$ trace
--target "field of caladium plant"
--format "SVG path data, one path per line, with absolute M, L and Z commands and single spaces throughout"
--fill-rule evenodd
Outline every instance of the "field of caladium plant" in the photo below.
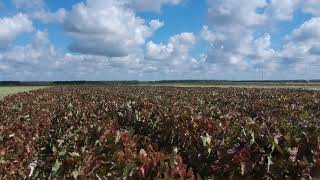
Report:
M 294 179 L 320 177 L 320 92 L 299 90 L 281 89 L 204 88 L 136 87 L 56 87 L 28 92 L 6 97 L 0 101 L 0 179 L 66 178 L 87 179 L 222 179 L 228 178 L 239 179 Z

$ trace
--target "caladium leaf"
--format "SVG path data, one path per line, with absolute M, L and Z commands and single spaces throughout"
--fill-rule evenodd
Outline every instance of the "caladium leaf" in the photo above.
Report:
M 172 153 L 171 152 L 170 163 L 172 165 L 177 165 L 177 159 L 176 161 L 178 153 L 178 148 L 176 147 L 174 147 Z
M 294 147 L 289 149 L 290 155 L 290 159 L 292 162 L 296 162 L 296 160 L 299 148 L 298 147 Z
M 204 147 L 210 147 L 211 146 L 211 142 L 212 138 L 207 132 L 205 136 L 201 136 L 201 137 L 203 144 Z
M 36 160 L 34 161 L 29 164 L 30 172 L 28 176 L 29 178 L 33 176 L 31 175 L 33 175 L 38 163 L 38 161 Z
M 121 138 L 121 132 L 119 131 L 116 132 L 115 144 L 117 144 Z
M 67 151 L 65 150 L 61 150 L 63 151 L 60 151 L 58 155 L 61 156 L 65 156 L 67 153 Z
M 76 152 L 71 152 L 73 153 L 69 153 L 70 156 L 75 157 L 80 157 L 80 154 Z
M 255 136 L 254 131 L 251 131 L 251 137 L 250 144 L 254 144 L 255 142 Z
M 240 167 L 241 171 L 241 175 L 245 175 L 246 171 L 246 164 L 243 160 L 243 162 L 240 162 L 240 166 L 242 167 Z
M 77 168 L 72 171 L 72 176 L 75 178 L 73 179 L 77 179 L 80 174 L 81 168 Z
M 53 166 L 52 165 L 52 170 L 51 170 L 53 175 L 57 174 L 57 173 L 59 170 L 62 164 L 57 158 L 56 160 Z
M 0 157 L 0 164 L 4 164 L 3 165 L 7 164 L 7 162 L 4 157 Z
M 268 172 L 270 172 L 270 168 L 273 163 L 272 159 L 272 155 L 270 153 L 267 158 L 267 168 Z

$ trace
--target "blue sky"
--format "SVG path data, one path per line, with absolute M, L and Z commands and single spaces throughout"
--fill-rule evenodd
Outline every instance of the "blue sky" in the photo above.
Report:
M 179 79 L 213 79 L 236 80 L 257 80 L 266 79 L 320 79 L 320 3 L 316 0 L 196 0 L 79 0 L 58 1 L 53 0 L 0 0 L 0 80 L 156 80 Z

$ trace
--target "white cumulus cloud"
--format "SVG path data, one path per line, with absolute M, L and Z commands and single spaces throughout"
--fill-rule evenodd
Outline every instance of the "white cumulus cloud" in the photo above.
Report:
M 16 39 L 16 37 L 24 33 L 30 32 L 33 30 L 33 26 L 32 22 L 25 14 L 19 13 L 15 15 L 10 17 L 6 17 L 0 18 L 0 49 L 2 48 L 6 48 L 10 43 Z
M 320 61 L 319 53 L 320 41 L 320 17 L 314 17 L 301 25 L 301 26 L 294 30 L 287 38 L 287 42 L 284 47 L 284 50 L 281 52 L 283 57 L 288 58 L 289 58 L 293 61 Z
M 67 12 L 66 11 L 64 8 L 61 8 L 54 12 L 51 12 L 47 6 L 47 5 L 44 0 L 12 0 L 13 3 L 17 9 L 26 13 L 32 19 L 40 21 L 44 23 L 48 23 L 57 22 L 61 23 L 63 22 Z
M 74 40 L 70 47 L 70 51 L 86 54 L 104 55 L 110 57 L 119 57 L 126 56 L 134 52 L 139 51 L 140 47 L 144 44 L 146 39 L 151 36 L 154 31 L 161 27 L 163 23 L 157 20 L 153 20 L 149 24 L 145 22 L 145 20 L 137 16 L 133 10 L 127 7 L 125 2 L 114 0 L 87 0 L 86 2 L 82 2 L 74 5 L 71 11 L 68 15 L 65 22 L 65 29 L 67 33 L 69 33 Z
M 170 38 L 167 44 L 165 44 L 161 43 L 157 44 L 151 41 L 147 43 L 146 48 L 146 58 L 149 59 L 158 60 L 176 63 L 180 63 L 180 62 L 189 58 L 191 58 L 189 54 L 191 50 L 194 46 L 196 42 L 196 38 L 194 34 L 192 33 L 185 32 L 174 36 Z

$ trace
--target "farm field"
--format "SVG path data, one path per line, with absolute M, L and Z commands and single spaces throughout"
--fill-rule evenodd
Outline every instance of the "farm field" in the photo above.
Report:
M 16 93 L 29 91 L 42 88 L 47 88 L 43 86 L 0 86 L 0 99 L 8 95 L 16 94 Z
M 131 87 L 127 86 L 73 87 L 69 86 L 41 89 L 6 97 L 0 103 L 0 179 L 46 178 L 71 179 L 69 178 L 90 179 L 209 179 L 230 179 L 295 179 L 320 177 L 320 92 L 299 89 L 237 88 L 199 87 L 182 88 L 178 87 Z
M 286 89 L 294 89 L 315 90 L 320 90 L 320 83 L 244 83 L 238 82 L 240 83 L 218 83 L 214 84 L 206 83 L 201 84 L 183 83 L 162 83 L 156 84 L 158 83 L 152 84 L 141 84 L 138 86 L 144 86 L 149 87 L 147 86 L 156 87 L 205 87 L 226 88 L 264 88 L 277 89 L 281 88 Z

